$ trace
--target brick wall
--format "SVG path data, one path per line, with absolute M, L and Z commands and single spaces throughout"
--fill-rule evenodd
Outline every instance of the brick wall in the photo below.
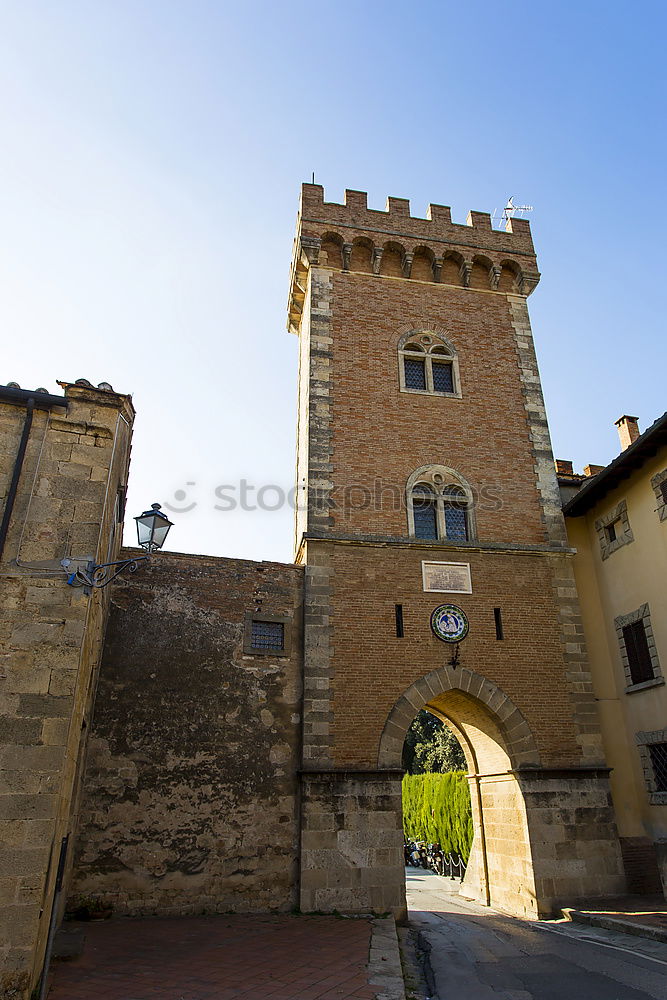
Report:
M 287 910 L 296 903 L 298 820 L 296 776 L 300 753 L 302 644 L 301 639 L 302 568 L 291 565 L 160 553 L 130 581 L 114 587 L 88 756 L 70 907 L 95 899 L 109 903 L 116 913 L 147 914 Z M 244 654 L 244 618 L 252 611 L 287 616 L 291 641 L 290 656 Z
M 535 471 L 511 315 L 506 296 L 440 286 L 333 272 L 332 293 L 335 304 L 331 324 L 333 347 L 331 403 L 333 434 L 333 527 L 345 532 L 403 536 L 408 534 L 404 499 L 407 480 L 415 468 L 432 463 L 447 466 L 462 474 L 480 498 L 476 513 L 478 537 L 486 541 L 538 544 L 546 541 L 541 508 L 535 484 Z M 458 353 L 462 399 L 399 392 L 398 337 L 412 329 L 442 331 Z
M 573 764 L 581 759 L 573 717 L 573 703 L 564 679 L 565 668 L 559 630 L 559 615 L 553 599 L 551 561 L 538 553 L 488 553 L 466 549 L 440 551 L 435 547 L 406 546 L 387 549 L 380 546 L 354 546 L 317 542 L 318 552 L 326 547 L 332 572 L 331 640 L 335 655 L 332 682 L 334 717 L 331 726 L 332 755 L 336 766 L 376 764 L 381 731 L 397 699 L 413 682 L 449 660 L 452 650 L 430 632 L 430 614 L 439 604 L 453 601 L 465 611 L 470 621 L 470 633 L 461 645 L 458 669 L 473 669 L 495 683 L 522 711 L 529 724 L 544 764 Z M 424 593 L 422 586 L 422 561 L 436 558 L 470 564 L 474 593 L 466 595 Z M 395 603 L 403 604 L 404 638 L 395 636 Z M 494 607 L 502 609 L 504 640 L 496 639 Z

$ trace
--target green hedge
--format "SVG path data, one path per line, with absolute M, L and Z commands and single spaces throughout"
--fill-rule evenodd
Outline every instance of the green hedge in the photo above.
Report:
M 465 772 L 449 772 L 405 775 L 402 783 L 403 823 L 406 840 L 419 840 L 429 842 L 439 842 L 444 853 L 457 852 L 467 863 L 473 836 L 473 828 L 468 780 Z

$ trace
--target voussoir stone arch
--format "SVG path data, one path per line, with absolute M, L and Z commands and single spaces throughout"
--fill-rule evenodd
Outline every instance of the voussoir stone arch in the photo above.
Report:
M 398 351 L 402 350 L 409 341 L 415 340 L 424 335 L 429 335 L 437 341 L 437 344 L 446 347 L 452 358 L 457 357 L 457 352 L 455 347 L 447 334 L 441 329 L 436 326 L 430 325 L 425 325 L 418 327 L 403 331 L 400 336 L 398 342 Z
M 406 734 L 417 713 L 432 701 L 441 697 L 449 691 L 457 692 L 481 703 L 486 709 L 505 740 L 505 749 L 513 768 L 541 766 L 540 755 L 531 730 L 522 713 L 514 703 L 493 681 L 470 669 L 445 665 L 435 669 L 409 686 L 398 699 L 388 717 L 379 742 L 378 769 L 400 769 L 402 765 L 402 751 Z

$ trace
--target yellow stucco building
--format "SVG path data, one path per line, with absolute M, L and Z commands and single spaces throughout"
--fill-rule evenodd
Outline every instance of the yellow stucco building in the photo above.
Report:
M 569 540 L 575 550 L 574 565 L 594 689 L 599 708 L 607 760 L 611 773 L 611 789 L 630 892 L 654 892 L 667 890 L 667 689 L 664 676 L 667 666 L 667 412 L 641 435 L 635 417 L 625 416 L 616 421 L 623 451 L 605 468 L 587 466 L 584 477 L 572 473 L 571 463 L 557 462 Z

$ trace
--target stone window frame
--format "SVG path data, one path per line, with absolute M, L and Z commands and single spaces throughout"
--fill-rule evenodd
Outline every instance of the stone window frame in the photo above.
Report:
M 626 681 L 626 693 L 630 693 L 665 684 L 658 655 L 652 628 L 649 605 L 645 603 L 635 610 L 625 615 L 619 616 L 614 619 L 614 623 Z M 640 621 L 643 621 L 654 677 L 638 683 L 633 682 L 622 628 Z
M 473 492 L 467 481 L 456 470 L 440 465 L 432 464 L 420 467 L 411 474 L 406 485 L 406 503 L 409 537 L 418 541 L 457 544 L 467 544 L 477 539 Z M 416 497 L 415 488 L 420 484 L 426 484 L 433 490 L 436 513 L 438 539 L 418 539 L 415 532 L 413 501 Z M 467 539 L 447 539 L 444 506 L 447 500 L 445 490 L 451 486 L 455 486 L 461 489 L 465 495 L 466 508 Z
M 260 611 L 249 611 L 245 613 L 244 630 L 243 654 L 253 656 L 289 657 L 291 653 L 291 632 L 292 616 L 287 614 L 276 614 Z M 252 645 L 252 626 L 253 622 L 278 623 L 283 623 L 283 648 L 257 648 Z
M 661 488 L 663 483 L 667 481 L 667 468 L 652 477 L 651 481 L 651 485 L 654 491 L 658 505 L 657 510 L 660 522 L 667 521 L 667 502 Z
M 642 731 L 635 734 L 635 739 L 639 751 L 643 773 L 649 796 L 649 802 L 654 805 L 667 805 L 667 791 L 657 791 L 655 777 L 649 750 L 649 745 L 660 743 L 667 743 L 667 728 L 661 730 L 651 731 Z
M 613 510 L 595 521 L 595 526 L 598 536 L 602 561 L 606 560 L 611 554 L 621 547 L 634 541 L 634 536 L 629 521 L 627 510 L 627 501 L 624 499 L 619 502 Z M 619 521 L 622 530 L 613 541 L 609 540 L 607 528 Z
M 453 346 L 443 335 L 428 329 L 415 329 L 403 334 L 399 340 L 397 350 L 400 391 L 423 396 L 433 396 L 454 399 L 462 399 L 459 365 L 457 352 Z M 425 360 L 426 389 L 408 388 L 405 383 L 405 358 Z M 432 365 L 433 361 L 439 361 L 451 364 L 453 388 L 451 392 L 434 390 L 433 386 Z M 414 351 L 410 350 L 411 343 L 416 344 L 420 350 Z M 443 353 L 434 354 L 434 349 Z

